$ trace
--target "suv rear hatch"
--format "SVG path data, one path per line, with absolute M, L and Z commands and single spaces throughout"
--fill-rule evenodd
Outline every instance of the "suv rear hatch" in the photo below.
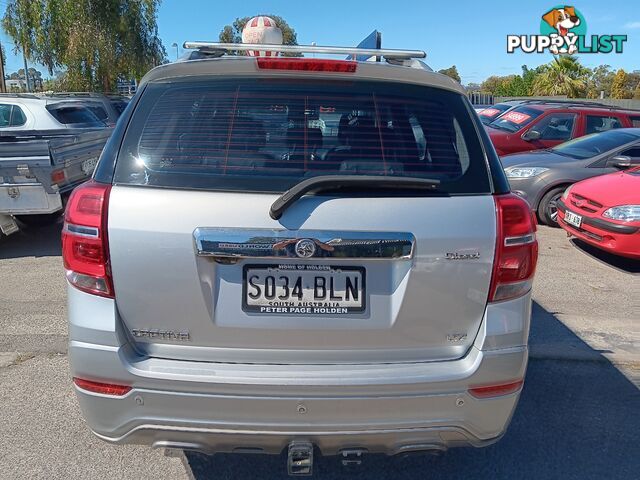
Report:
M 489 294 L 496 243 L 496 211 L 485 155 L 465 97 L 456 91 L 395 81 L 371 81 L 354 73 L 269 75 L 256 69 L 253 77 L 206 75 L 159 80 L 146 85 L 125 134 L 117 163 L 108 205 L 108 233 L 111 267 L 118 311 L 138 350 L 150 356 L 207 361 L 273 363 L 357 363 L 455 360 L 464 355 L 477 335 Z M 282 193 L 309 178 L 331 176 L 367 176 L 359 185 L 330 183 L 290 204 L 276 221 L 269 210 Z M 398 177 L 398 186 L 387 180 Z

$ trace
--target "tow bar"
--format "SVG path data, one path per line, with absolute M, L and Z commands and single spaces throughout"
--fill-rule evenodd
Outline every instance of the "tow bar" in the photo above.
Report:
M 289 444 L 288 453 L 288 459 L 287 464 L 288 470 L 288 474 L 294 476 L 307 476 L 312 475 L 313 465 L 313 444 L 305 441 L 293 441 Z

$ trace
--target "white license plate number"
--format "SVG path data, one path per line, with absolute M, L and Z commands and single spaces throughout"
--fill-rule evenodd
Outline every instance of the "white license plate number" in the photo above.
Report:
M 582 220 L 582 216 L 576 214 L 570 211 L 566 210 L 565 213 L 565 222 L 575 227 L 580 228 L 581 226 Z
M 331 316 L 352 314 L 364 312 L 366 305 L 365 269 L 361 267 L 346 267 L 319 265 L 282 264 L 278 265 L 246 265 L 243 271 L 243 298 L 242 307 L 244 311 L 253 313 L 271 315 Z
M 98 161 L 98 157 L 94 157 L 83 161 L 81 167 L 83 173 L 88 176 L 92 175 L 94 171 Z

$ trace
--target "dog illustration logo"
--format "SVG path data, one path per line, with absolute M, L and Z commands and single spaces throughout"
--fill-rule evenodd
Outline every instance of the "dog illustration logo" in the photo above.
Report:
M 573 54 L 577 52 L 577 46 L 572 41 L 577 34 L 570 31 L 581 24 L 581 20 L 576 13 L 575 7 L 571 6 L 564 6 L 559 8 L 553 8 L 542 16 L 543 21 L 556 30 L 556 33 L 551 33 L 549 37 L 563 37 L 564 45 L 569 45 L 569 47 L 564 46 L 560 48 L 554 43 L 550 46 L 550 52 L 554 54 L 566 53 Z
M 584 16 L 576 7 L 561 4 L 546 10 L 539 21 L 540 34 L 507 34 L 507 53 L 514 53 L 517 49 L 525 53 L 543 53 L 548 52 L 554 55 L 565 55 L 599 53 L 614 53 L 619 54 L 623 52 L 624 44 L 627 40 L 627 35 L 619 34 L 608 34 L 604 35 L 594 34 L 587 36 L 587 24 Z

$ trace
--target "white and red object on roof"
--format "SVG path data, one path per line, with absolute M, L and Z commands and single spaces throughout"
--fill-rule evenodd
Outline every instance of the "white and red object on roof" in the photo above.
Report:
M 283 42 L 283 35 L 281 30 L 272 18 L 265 16 L 257 16 L 250 19 L 246 24 L 242 32 L 242 42 L 246 44 L 274 44 L 281 45 Z M 254 50 L 248 50 L 250 56 L 277 56 L 278 52 L 274 51 Z

